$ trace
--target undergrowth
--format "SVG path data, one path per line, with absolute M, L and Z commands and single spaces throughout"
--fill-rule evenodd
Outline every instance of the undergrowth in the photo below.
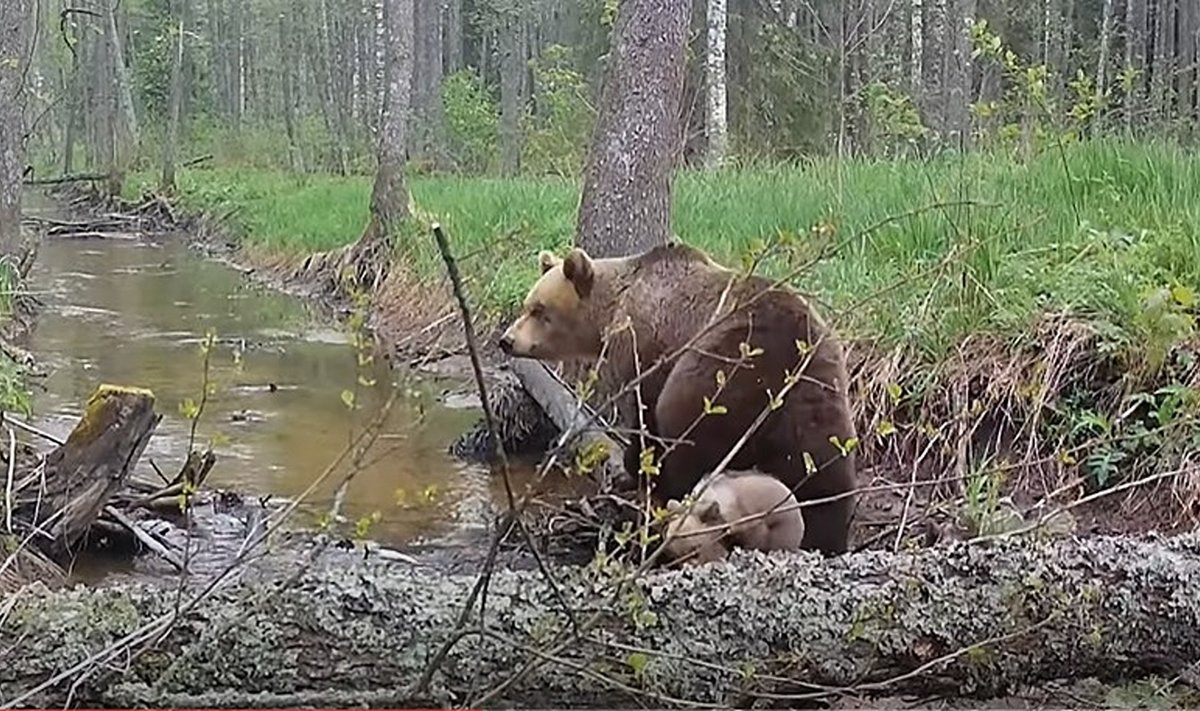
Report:
M 789 166 L 740 165 L 713 172 L 680 172 L 675 179 L 673 225 L 676 235 L 733 267 L 757 257 L 770 276 L 800 271 L 793 285 L 817 298 L 848 340 L 867 346 L 852 353 L 864 421 L 874 439 L 862 444 L 876 460 L 888 452 L 909 463 L 936 435 L 979 439 L 982 419 L 993 418 L 982 430 L 1007 430 L 1034 450 L 1054 453 L 1057 467 L 1083 462 L 1092 483 L 1101 486 L 1136 475 L 1132 461 L 1157 463 L 1167 447 L 1178 457 L 1191 445 L 1179 427 L 1194 420 L 1196 294 L 1200 286 L 1200 158 L 1170 144 L 1096 139 L 1042 152 L 1026 162 L 996 151 L 928 160 L 820 160 Z M 536 275 L 536 251 L 566 248 L 574 232 L 579 185 L 571 180 L 415 176 L 410 183 L 413 204 L 423 221 L 436 219 L 446 227 L 482 311 L 494 317 L 512 312 Z M 242 232 L 243 243 L 256 249 L 300 254 L 338 247 L 355 240 L 363 227 L 370 187 L 368 177 L 295 176 L 263 170 L 221 167 L 180 174 L 183 206 L 229 217 Z M 403 238 L 398 257 L 418 276 L 441 279 L 442 266 L 425 231 L 414 229 Z M 952 462 L 960 455 L 944 442 L 933 447 L 933 464 Z M 127 188 L 133 195 L 153 185 L 154 175 L 134 175 Z

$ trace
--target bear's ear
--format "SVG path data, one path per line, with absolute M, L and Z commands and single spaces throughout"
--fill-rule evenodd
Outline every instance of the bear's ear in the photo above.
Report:
M 574 286 L 579 296 L 585 299 L 590 293 L 594 279 L 594 273 L 592 261 L 585 251 L 579 248 L 573 248 L 562 263 L 564 275 Z
M 665 509 L 668 513 L 673 513 L 677 512 L 682 509 L 682 505 L 677 499 L 671 499 L 666 502 Z
M 707 525 L 713 525 L 722 523 L 720 503 L 714 500 L 709 502 L 700 509 L 697 514 L 700 521 Z
M 539 264 L 542 275 L 559 264 L 558 258 L 551 252 L 543 250 L 539 254 Z

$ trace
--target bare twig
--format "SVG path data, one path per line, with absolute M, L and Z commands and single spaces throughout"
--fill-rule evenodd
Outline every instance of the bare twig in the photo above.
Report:
M 0 422 L 25 431 L 45 439 L 57 445 L 61 446 L 65 444 L 65 440 L 58 436 L 33 426 L 10 417 L 7 413 L 0 413 Z
M 112 518 L 148 548 L 153 551 L 181 572 L 185 570 L 184 564 L 169 550 L 161 543 L 151 536 L 127 516 L 111 505 L 104 506 L 104 512 Z

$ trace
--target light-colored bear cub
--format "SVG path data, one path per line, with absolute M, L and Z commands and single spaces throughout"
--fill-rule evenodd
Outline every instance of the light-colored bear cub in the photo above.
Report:
M 697 484 L 695 491 L 700 492 L 689 512 L 686 505 L 676 500 L 670 500 L 666 507 L 671 514 L 666 533 L 665 554 L 669 560 L 685 564 L 701 564 L 724 559 L 733 546 L 766 551 L 777 550 L 799 550 L 804 535 L 805 523 L 796 499 L 790 490 L 778 478 L 756 471 L 735 471 L 706 477 Z

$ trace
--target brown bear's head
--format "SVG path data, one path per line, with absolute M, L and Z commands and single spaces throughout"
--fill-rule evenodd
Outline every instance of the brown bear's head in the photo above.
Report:
M 724 521 L 719 500 L 702 498 L 693 504 L 690 511 L 682 504 L 675 500 L 668 501 L 666 507 L 672 516 L 667 526 L 664 552 L 668 560 L 683 565 L 699 565 L 724 559 L 728 552 L 725 536 L 727 532 L 723 526 Z
M 557 361 L 599 355 L 602 325 L 595 316 L 590 301 L 594 291 L 595 273 L 594 263 L 584 250 L 575 247 L 562 261 L 549 252 L 542 251 L 539 256 L 541 275 L 526 296 L 521 314 L 499 340 L 500 349 L 509 355 L 549 361 Z

